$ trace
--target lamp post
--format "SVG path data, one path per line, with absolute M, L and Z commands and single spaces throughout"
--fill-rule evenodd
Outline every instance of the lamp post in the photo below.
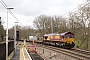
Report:
M 17 23 L 19 22 L 15 22 L 14 33 L 14 52 L 15 54 L 16 46 L 16 23 Z
M 14 8 L 6 8 L 7 10 L 7 23 L 6 34 L 6 60 L 7 60 L 8 54 L 8 10 L 9 10 Z

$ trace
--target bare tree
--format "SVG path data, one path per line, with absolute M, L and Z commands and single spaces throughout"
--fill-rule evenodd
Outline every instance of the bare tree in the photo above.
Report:
M 50 21 L 50 17 L 44 15 L 40 15 L 42 16 L 37 17 L 33 22 L 35 28 L 38 29 L 41 34 L 41 36 L 45 34 L 46 33 L 48 33 L 48 30 L 46 30 L 51 28 Z M 49 29 L 49 31 L 50 31 L 50 30 Z
M 5 31 L 2 24 L 1 17 L 0 18 L 0 41 L 4 41 L 5 33 Z

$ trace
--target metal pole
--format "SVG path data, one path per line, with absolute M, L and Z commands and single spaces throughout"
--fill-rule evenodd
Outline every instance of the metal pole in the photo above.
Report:
M 43 55 L 44 53 L 44 45 L 43 47 Z
M 7 23 L 6 34 L 6 60 L 9 60 L 7 59 L 8 55 L 8 10 L 10 9 L 14 9 L 12 8 L 7 8 Z
M 14 53 L 16 49 L 16 23 L 17 23 L 19 22 L 15 22 L 14 33 L 15 34 L 14 37 Z
M 51 27 L 52 29 L 51 28 L 53 34 L 53 17 L 51 20 Z
M 43 36 L 44 34 L 44 21 L 43 23 Z
M 27 39 L 25 40 L 28 40 L 28 28 L 27 31 Z
M 6 34 L 6 60 L 7 60 L 8 54 L 8 8 L 7 11 L 7 23 Z
M 16 24 L 15 22 L 14 33 L 14 52 L 15 54 L 16 46 Z

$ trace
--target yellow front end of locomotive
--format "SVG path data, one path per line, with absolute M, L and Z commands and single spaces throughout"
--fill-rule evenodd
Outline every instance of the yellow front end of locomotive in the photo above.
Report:
M 70 44 L 72 44 L 73 43 L 75 39 L 73 38 L 64 38 L 64 42 Z

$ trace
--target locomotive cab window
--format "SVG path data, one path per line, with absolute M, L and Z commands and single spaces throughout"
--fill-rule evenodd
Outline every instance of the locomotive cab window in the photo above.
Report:
M 74 38 L 74 36 L 72 35 L 69 36 L 70 38 Z
M 68 38 L 70 36 L 66 35 L 65 34 L 65 38 Z
M 64 36 L 61 37 L 64 38 Z
M 46 39 L 49 37 L 47 36 L 43 37 Z

